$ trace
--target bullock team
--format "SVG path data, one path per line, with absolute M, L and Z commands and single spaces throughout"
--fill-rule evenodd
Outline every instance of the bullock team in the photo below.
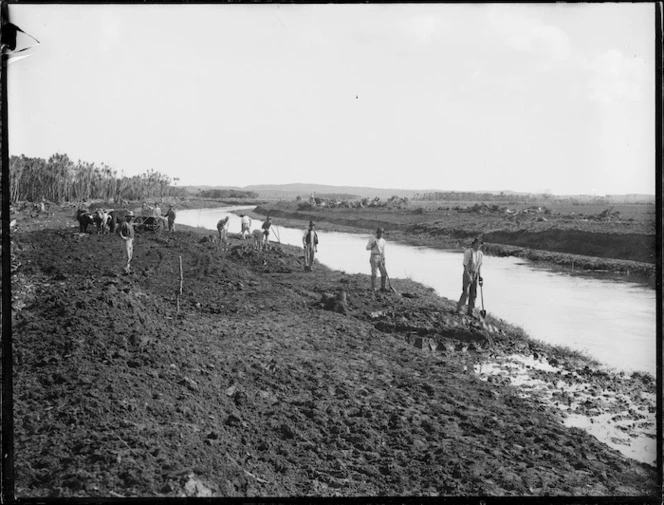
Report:
M 80 233 L 86 233 L 91 225 L 95 227 L 97 234 L 104 234 L 116 232 L 120 238 L 122 238 L 125 244 L 124 249 L 126 264 L 124 270 L 126 274 L 130 273 L 130 266 L 133 254 L 134 224 L 132 221 L 134 216 L 134 212 L 130 210 L 127 211 L 123 210 L 117 211 L 100 208 L 92 212 L 80 208 L 75 215 L 79 223 L 79 229 Z M 174 231 L 175 212 L 171 205 L 167 214 L 162 216 L 157 203 L 154 208 L 143 204 L 142 213 L 143 218 L 159 219 L 165 221 L 167 220 L 169 231 Z
M 117 226 L 118 220 L 118 216 L 114 210 L 107 211 L 104 209 L 98 209 L 92 213 L 82 209 L 78 209 L 76 217 L 79 223 L 79 231 L 83 233 L 87 232 L 89 226 L 93 224 L 98 234 L 105 234 L 109 232 L 114 232 Z

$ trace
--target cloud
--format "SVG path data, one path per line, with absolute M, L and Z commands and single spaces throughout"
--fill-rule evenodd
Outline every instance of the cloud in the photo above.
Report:
M 407 31 L 412 38 L 418 43 L 424 44 L 430 42 L 436 37 L 446 32 L 446 26 L 439 17 L 430 15 L 422 16 L 414 16 L 408 20 Z
M 626 57 L 620 50 L 612 49 L 595 56 L 587 65 L 590 75 L 587 86 L 587 92 L 590 100 L 602 103 L 610 103 L 620 101 L 640 101 L 644 99 L 648 65 L 643 59 Z
M 358 42 L 378 44 L 385 46 L 403 47 L 404 42 L 409 47 L 431 44 L 441 37 L 449 34 L 450 28 L 437 14 L 412 14 L 414 9 L 401 6 L 390 6 L 374 11 L 372 17 L 357 17 L 358 21 L 353 28 L 352 35 Z
M 568 59 L 570 54 L 569 38 L 565 32 L 556 26 L 546 24 L 535 18 L 527 16 L 523 13 L 514 11 L 512 6 L 493 6 L 487 10 L 487 18 L 489 25 L 499 36 L 503 38 L 506 45 L 518 51 L 533 54 L 557 61 L 562 61 Z
M 98 41 L 101 51 L 105 52 L 109 52 L 115 48 L 121 39 L 122 33 L 120 20 L 110 11 L 101 19 L 101 28 L 98 33 Z

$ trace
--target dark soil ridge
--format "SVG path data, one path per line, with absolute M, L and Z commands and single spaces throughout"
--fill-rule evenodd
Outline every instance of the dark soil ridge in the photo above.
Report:
M 656 469 L 627 459 L 581 430 L 563 428 L 557 415 L 499 381 L 483 382 L 470 372 L 473 363 L 500 353 L 537 353 L 557 361 L 587 380 L 631 395 L 654 390 L 654 379 L 641 375 L 607 374 L 579 356 L 566 354 L 527 338 L 522 331 L 490 316 L 485 323 L 453 313 L 453 302 L 437 297 L 431 289 L 406 280 L 397 282 L 401 294 L 370 294 L 367 275 L 347 275 L 318 265 L 313 273 L 304 273 L 300 248 L 285 246 L 262 252 L 253 251 L 242 241 L 231 237 L 231 251 L 220 251 L 207 232 L 182 231 L 170 234 L 139 233 L 135 245 L 134 274 L 122 275 L 121 243 L 112 235 L 81 235 L 74 226 L 19 232 L 13 236 L 13 284 L 15 461 L 16 493 L 21 497 L 148 496 L 360 496 L 493 495 L 656 496 Z M 326 309 L 330 295 L 345 290 L 344 314 Z M 184 290 L 177 305 L 179 257 L 184 268 Z
M 417 224 L 401 223 L 359 217 L 355 219 L 340 218 L 323 212 L 285 211 L 269 206 L 258 205 L 254 210 L 257 215 L 277 217 L 305 222 L 309 220 L 328 223 L 366 232 L 375 230 L 379 225 L 387 229 L 389 238 L 414 245 L 446 249 L 465 247 L 469 239 L 481 234 L 485 242 L 484 251 L 495 256 L 514 256 L 536 261 L 586 270 L 605 271 L 628 274 L 652 280 L 656 273 L 655 263 L 656 239 L 654 235 L 627 233 L 600 233 L 570 229 L 549 229 L 541 231 L 515 230 L 481 230 L 477 225 L 471 229 L 447 228 L 438 222 Z

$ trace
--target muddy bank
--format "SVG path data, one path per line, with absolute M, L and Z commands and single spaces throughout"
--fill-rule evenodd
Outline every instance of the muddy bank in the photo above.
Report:
M 497 223 L 494 217 L 478 217 L 464 229 L 438 221 L 417 224 L 395 214 L 391 221 L 384 212 L 380 219 L 338 217 L 333 213 L 317 212 L 284 211 L 273 205 L 261 205 L 254 209 L 255 215 L 263 218 L 267 215 L 278 218 L 283 222 L 302 227 L 308 220 L 312 220 L 330 230 L 368 233 L 380 226 L 385 228 L 390 239 L 413 245 L 444 249 L 466 248 L 471 238 L 480 235 L 485 239 L 484 251 L 492 255 L 524 257 L 530 260 L 581 269 L 607 271 L 632 275 L 654 282 L 655 277 L 655 234 L 617 233 L 551 228 L 541 230 L 543 222 L 534 220 L 530 229 L 496 230 Z M 467 220 L 467 216 L 461 214 L 461 219 Z
M 20 228 L 13 236 L 13 285 L 15 460 L 16 493 L 19 497 L 328 496 L 639 496 L 655 499 L 656 468 L 628 458 L 580 429 L 564 427 L 562 414 L 511 384 L 507 373 L 490 380 L 474 372 L 476 366 L 514 353 L 561 366 L 560 380 L 611 388 L 635 414 L 625 413 L 637 421 L 636 405 L 648 407 L 642 393 L 654 395 L 654 378 L 640 374 L 611 374 L 582 356 L 530 340 L 523 332 L 500 320 L 482 321 L 455 314 L 452 302 L 415 283 L 403 280 L 401 293 L 371 294 L 366 275 L 347 275 L 317 265 L 312 273 L 304 272 L 300 248 L 282 246 L 258 253 L 233 234 L 226 251 L 210 240 L 210 232 L 181 227 L 174 233 L 140 233 L 136 239 L 132 274 L 122 275 L 122 243 L 113 235 L 80 234 L 71 217 L 54 214 L 39 220 L 19 216 Z M 585 409 L 605 409 L 600 389 L 589 394 Z M 344 304 L 329 303 L 341 289 L 347 294 Z M 183 267 L 183 295 L 179 295 L 180 259 Z M 557 385 L 561 395 L 571 386 Z
M 655 263 L 655 237 L 631 234 L 589 233 L 573 230 L 552 229 L 544 231 L 527 232 L 526 230 L 513 231 L 497 231 L 485 233 L 484 237 L 487 242 L 557 252 L 601 258 L 606 258 L 653 264 Z

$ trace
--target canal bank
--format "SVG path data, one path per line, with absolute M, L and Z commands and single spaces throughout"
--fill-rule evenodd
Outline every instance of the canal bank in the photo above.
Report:
M 486 255 L 483 273 L 485 284 L 483 290 L 488 313 L 494 317 L 520 326 L 533 338 L 552 345 L 568 346 L 618 370 L 647 372 L 654 376 L 656 367 L 656 330 L 655 291 L 645 284 L 628 281 L 621 277 L 567 269 L 549 268 L 513 257 L 497 257 Z M 391 241 L 388 237 L 387 266 L 394 285 L 398 287 L 401 279 L 411 279 L 433 288 L 439 295 L 455 301 L 460 295 L 461 251 L 418 247 Z M 369 266 L 365 245 L 370 235 L 326 230 L 326 223 L 317 223 L 320 243 L 317 259 L 331 268 L 350 273 L 369 273 Z M 239 214 L 251 214 L 251 206 L 211 209 L 182 210 L 179 220 L 186 224 L 215 230 L 217 221 L 223 216 L 229 215 L 231 232 L 240 232 Z M 283 225 L 276 217 L 273 225 L 283 243 L 300 246 L 304 226 L 298 229 Z M 260 228 L 262 222 L 255 217 L 251 228 Z M 278 235 L 272 234 L 272 240 L 276 240 Z

